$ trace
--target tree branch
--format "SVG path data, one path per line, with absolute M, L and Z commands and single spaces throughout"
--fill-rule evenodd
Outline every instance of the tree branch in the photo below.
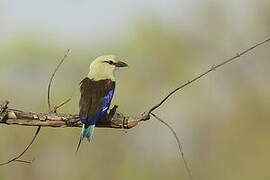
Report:
M 36 126 L 59 127 L 80 127 L 81 124 L 78 120 L 78 115 L 59 114 L 54 112 L 44 113 L 38 113 L 24 112 L 19 110 L 7 108 L 7 111 L 0 112 L 0 123 L 11 124 L 23 125 L 28 126 Z M 140 116 L 136 117 L 130 117 L 122 115 L 122 113 L 116 113 L 108 122 L 102 121 L 96 125 L 97 127 L 118 128 L 131 128 L 137 125 L 141 121 L 145 121 L 150 119 L 150 114 L 155 110 L 161 106 L 168 98 L 178 91 L 207 75 L 209 73 L 224 65 L 236 60 L 245 54 L 266 43 L 270 41 L 270 38 L 267 39 L 254 45 L 251 47 L 239 53 L 233 57 L 229 59 L 224 61 L 219 64 L 212 67 L 204 73 L 200 74 L 191 80 L 186 82 L 171 92 L 163 99 L 156 105 L 155 105 L 149 110 L 145 112 Z M 69 52 L 69 49 L 63 57 L 53 73 L 48 88 L 48 95 L 50 92 L 50 85 L 55 73 L 67 56 Z M 9 116 L 6 120 L 1 119 L 8 112 Z M 65 104 L 70 100 L 68 98 L 65 102 L 56 107 L 60 107 Z M 48 96 L 48 106 L 51 107 L 50 102 L 50 96 Z
M 194 82 L 211 72 L 222 66 L 231 62 L 238 59 L 245 54 L 246 54 L 252 50 L 253 50 L 258 47 L 270 41 L 270 38 L 268 38 L 263 41 L 259 42 L 247 49 L 241 52 L 236 54 L 236 55 L 229 59 L 224 61 L 217 65 L 212 66 L 209 70 L 205 72 L 200 74 L 191 80 L 186 82 L 177 88 L 172 91 L 163 99 L 156 105 L 152 107 L 149 111 L 144 113 L 145 115 L 149 115 L 152 112 L 158 108 L 171 96 L 178 91 L 189 85 Z
M 0 119 L 2 119 L 0 122 L 1 123 L 9 125 L 35 126 L 48 127 L 81 127 L 82 125 L 79 120 L 78 115 L 66 114 L 52 113 L 54 112 L 44 113 L 40 113 L 26 112 L 19 110 L 13 109 L 9 109 L 7 106 L 6 110 L 0 113 Z M 109 128 L 121 128 L 128 129 L 136 126 L 141 121 L 145 121 L 148 117 L 141 116 L 137 117 L 133 117 L 125 116 L 121 113 L 116 111 L 117 106 L 114 106 L 111 110 L 106 121 L 106 119 L 101 120 L 97 122 L 96 127 Z
M 82 125 L 78 118 L 78 115 L 62 114 L 56 113 L 56 110 L 64 105 L 70 101 L 70 99 L 68 99 L 59 105 L 54 107 L 54 109 L 52 109 L 50 101 L 50 94 L 51 84 L 56 73 L 58 69 L 61 65 L 67 56 L 70 50 L 68 50 L 54 71 L 50 79 L 48 87 L 48 105 L 50 112 L 48 113 L 40 113 L 26 112 L 19 110 L 13 109 L 8 107 L 8 101 L 4 102 L 0 107 L 0 123 L 11 125 L 34 126 L 39 126 L 31 142 L 21 154 L 10 160 L 5 163 L 0 164 L 0 166 L 16 161 L 17 162 L 31 163 L 31 162 L 18 159 L 29 149 L 32 144 L 37 136 L 39 132 L 41 127 L 81 127 Z M 134 117 L 124 116 L 121 112 L 116 112 L 117 106 L 115 106 L 111 109 L 109 114 L 106 119 L 101 120 L 97 122 L 96 127 L 111 128 L 115 128 L 128 129 L 137 126 L 139 122 L 149 120 L 151 115 L 153 116 L 169 128 L 173 134 L 177 141 L 181 155 L 181 156 L 184 161 L 185 167 L 189 174 L 192 179 L 191 172 L 185 159 L 182 151 L 182 147 L 178 138 L 174 130 L 165 122 L 159 118 L 155 114 L 151 113 L 158 108 L 171 96 L 178 91 L 198 80 L 214 70 L 239 58 L 243 55 L 260 46 L 270 41 L 270 38 L 267 39 L 258 43 L 251 47 L 237 54 L 233 57 L 229 59 L 224 61 L 219 64 L 212 67 L 207 71 L 200 74 L 191 80 L 186 82 L 171 92 L 157 104 L 141 115 L 142 116 Z

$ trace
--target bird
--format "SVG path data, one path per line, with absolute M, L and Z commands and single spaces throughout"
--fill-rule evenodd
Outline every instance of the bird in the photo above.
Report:
M 80 147 L 81 141 L 85 139 L 89 141 L 92 137 L 95 127 L 96 122 L 102 118 L 107 117 L 107 112 L 109 108 L 114 94 L 115 88 L 115 71 L 121 68 L 129 66 L 125 62 L 121 61 L 114 55 L 104 55 L 96 58 L 90 65 L 90 70 L 88 74 L 80 83 L 80 89 L 79 112 L 79 119 L 83 125 L 82 126 L 79 142 L 77 147 L 76 152 L 77 153 Z

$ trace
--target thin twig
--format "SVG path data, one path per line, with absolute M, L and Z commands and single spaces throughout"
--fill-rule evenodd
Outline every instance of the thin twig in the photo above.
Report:
M 19 160 L 19 158 L 23 156 L 25 153 L 30 147 L 34 142 L 40 131 L 41 127 L 42 126 L 38 126 L 37 130 L 36 131 L 34 136 L 31 141 L 22 153 L 17 156 L 16 157 L 9 160 L 3 163 L 0 163 L 0 166 L 6 165 L 10 163 L 15 161 L 18 162 L 27 163 L 31 163 L 33 162 L 23 160 Z M 57 71 L 67 57 L 70 51 L 70 49 L 68 49 L 65 53 L 63 57 L 53 72 L 48 85 L 48 95 L 47 93 L 48 106 L 50 113 L 52 110 L 50 100 L 51 86 L 53 79 Z M 54 113 L 59 108 L 70 101 L 70 99 L 67 99 L 67 100 L 54 108 Z
M 17 162 L 30 163 L 32 162 L 20 160 L 18 159 L 21 158 L 30 147 L 32 145 L 36 138 L 41 128 L 40 126 L 39 126 L 36 131 L 34 136 L 29 144 L 22 153 L 17 156 L 16 157 L 9 160 L 3 163 L 0 163 L 0 166 L 6 165 L 12 162 L 16 161 Z
M 53 72 L 48 85 L 47 98 L 47 100 L 49 111 L 52 111 L 51 104 L 50 96 L 51 92 L 51 85 L 54 77 L 57 71 L 67 57 L 70 51 L 70 49 L 67 49 L 67 50 L 57 66 L 56 67 L 54 71 L 55 72 Z
M 156 119 L 162 123 L 167 126 L 172 133 L 176 140 L 177 141 L 178 147 L 180 154 L 185 166 L 185 168 L 190 178 L 191 179 L 192 179 L 192 175 L 190 167 L 189 167 L 184 155 L 183 148 L 181 144 L 181 142 L 173 128 L 167 123 L 160 118 L 156 115 L 153 113 L 150 114 L 156 118 Z
M 66 104 L 72 99 L 70 98 L 66 99 L 65 101 L 60 104 L 55 106 L 53 112 L 56 113 L 58 109 L 65 105 Z
M 15 160 L 16 162 L 20 162 L 28 164 L 31 164 L 33 161 L 20 160 Z
M 175 89 L 171 92 L 159 103 L 151 108 L 146 114 L 148 114 L 148 115 L 163 104 L 168 98 L 176 92 L 187 86 L 211 72 L 224 65 L 238 59 L 239 58 L 243 55 L 260 46 L 270 41 L 270 38 L 267 38 L 267 39 L 254 45 L 251 47 L 241 52 L 236 54 L 235 56 L 227 60 L 222 62 L 219 64 L 212 67 L 207 71 L 201 74 L 200 74 L 193 79 L 183 84 L 179 87 Z

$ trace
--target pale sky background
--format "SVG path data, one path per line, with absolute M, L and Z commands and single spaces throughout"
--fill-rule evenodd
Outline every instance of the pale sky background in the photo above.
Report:
M 13 38 L 24 33 L 34 33 L 37 37 L 39 34 L 48 35 L 58 40 L 65 39 L 78 40 L 83 41 L 86 37 L 88 41 L 95 41 L 106 40 L 117 37 L 123 32 L 132 32 L 133 25 L 138 19 L 142 19 L 145 16 L 154 16 L 160 20 L 169 24 L 178 24 L 181 20 L 181 25 L 185 24 L 189 26 L 199 27 L 202 26 L 197 8 L 207 2 L 209 2 L 227 5 L 232 12 L 237 12 L 238 16 L 234 20 L 241 19 L 245 14 L 241 13 L 243 8 L 247 11 L 252 8 L 252 1 L 246 0 L 209 1 L 199 0 L 160 0 L 136 1 L 126 0 L 110 1 L 64 0 L 28 0 L 24 1 L 16 0 L 0 0 L 0 34 L 1 38 Z M 197 28 L 193 28 L 195 31 Z

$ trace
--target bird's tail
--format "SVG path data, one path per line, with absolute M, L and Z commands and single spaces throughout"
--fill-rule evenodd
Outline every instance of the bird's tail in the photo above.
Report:
M 92 136 L 94 131 L 95 125 L 85 126 L 87 125 L 83 124 L 81 132 L 81 134 L 78 145 L 76 150 L 76 154 L 78 151 L 82 140 L 87 139 L 89 142 Z

